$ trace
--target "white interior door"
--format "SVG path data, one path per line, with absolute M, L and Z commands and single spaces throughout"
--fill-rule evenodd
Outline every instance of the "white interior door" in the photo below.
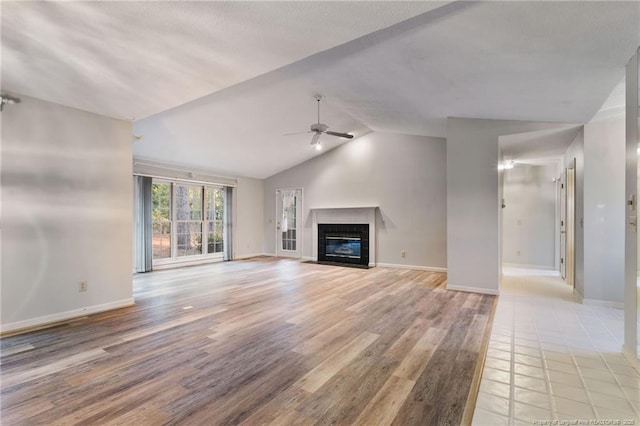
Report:
M 566 172 L 562 178 L 562 181 L 560 187 L 560 245 L 560 269 L 561 277 L 566 280 L 566 228 L 567 220 L 566 197 Z
M 575 286 L 575 203 L 575 158 L 566 170 L 566 225 L 565 262 L 565 279 L 567 283 L 572 286 Z
M 276 257 L 282 257 L 301 258 L 302 248 L 302 189 L 278 189 L 276 193 Z

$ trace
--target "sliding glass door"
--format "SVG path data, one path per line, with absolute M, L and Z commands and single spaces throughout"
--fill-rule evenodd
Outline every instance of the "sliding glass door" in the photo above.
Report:
M 154 182 L 152 185 L 152 242 L 153 260 L 160 259 L 170 259 L 172 256 L 171 232 L 172 226 L 171 214 L 172 196 L 170 183 Z
M 203 209 L 202 194 L 203 190 L 203 186 L 191 186 L 175 184 L 175 231 L 177 248 L 176 256 L 179 257 L 199 255 L 203 254 L 202 245 Z
M 206 230 L 207 228 L 207 253 L 224 253 L 224 231 L 225 191 L 221 188 L 205 187 L 205 194 L 207 217 Z
M 176 261 L 195 259 L 206 257 L 217 258 L 223 258 L 225 250 L 225 231 L 226 225 L 225 216 L 226 192 L 223 187 L 175 182 L 170 182 L 154 179 L 152 186 L 152 200 L 153 258 L 154 264 L 170 263 Z

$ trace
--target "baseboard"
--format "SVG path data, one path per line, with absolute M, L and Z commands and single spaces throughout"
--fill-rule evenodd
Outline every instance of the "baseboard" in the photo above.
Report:
M 1 325 L 0 328 L 0 335 L 3 336 L 7 334 L 17 334 L 37 329 L 49 327 L 61 323 L 80 317 L 134 305 L 135 303 L 133 298 L 128 298 L 120 300 L 86 307 L 49 315 L 34 318 Z
M 554 266 L 535 265 L 525 264 L 503 263 L 504 267 L 520 269 L 544 270 L 549 271 L 558 271 L 558 269 Z
M 399 264 L 381 263 L 377 263 L 373 265 L 384 268 L 391 268 L 406 269 L 419 270 L 435 272 L 447 272 L 447 268 L 435 267 L 423 266 L 413 265 Z
M 578 303 L 582 304 L 584 299 L 584 298 L 580 292 L 574 287 L 573 290 L 573 294 L 574 298 Z
M 271 255 L 263 253 L 256 253 L 252 254 L 243 254 L 234 256 L 233 260 L 239 260 L 252 258 L 264 256 L 271 256 Z
M 317 261 L 317 259 L 312 256 L 302 256 L 301 259 L 303 261 Z
M 585 299 L 583 298 L 581 302 L 582 304 L 594 306 L 604 307 L 616 309 L 624 309 L 624 302 L 618 302 L 602 300 L 594 299 Z
M 458 286 L 447 284 L 446 289 L 449 290 L 468 292 L 475 293 L 494 295 L 499 295 L 499 290 L 488 289 L 472 287 L 460 286 Z
M 639 361 L 636 354 L 632 354 L 628 351 L 624 345 L 623 345 L 621 350 L 623 355 L 630 363 L 634 369 L 640 373 L 640 359 Z
M 190 266 L 196 266 L 209 264 L 222 262 L 225 260 L 222 258 L 211 258 L 207 259 L 202 259 L 187 261 L 181 261 L 163 264 L 158 265 L 154 265 L 152 270 L 155 271 L 172 269 Z

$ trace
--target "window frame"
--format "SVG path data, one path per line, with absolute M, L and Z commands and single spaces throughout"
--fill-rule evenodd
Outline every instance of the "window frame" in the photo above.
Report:
M 227 243 L 226 239 L 228 223 L 226 215 L 226 206 L 227 200 L 225 187 L 222 185 L 197 183 L 186 181 L 152 178 L 152 184 L 170 184 L 171 199 L 170 204 L 171 232 L 171 255 L 169 258 L 155 259 L 152 260 L 154 266 L 158 266 L 204 259 L 215 259 L 224 260 Z M 176 204 L 176 200 L 177 194 L 176 185 L 180 185 L 190 187 L 199 187 L 200 199 L 201 203 L 200 208 L 201 220 L 197 220 L 179 221 L 190 223 L 195 222 L 199 222 L 201 226 L 201 253 L 178 256 L 178 224 Z M 206 195 L 207 189 L 219 190 L 223 199 L 223 214 L 221 234 L 222 234 L 222 252 L 217 252 L 209 253 L 208 246 L 208 241 L 209 231 L 208 226 L 209 222 L 207 214 L 208 210 Z

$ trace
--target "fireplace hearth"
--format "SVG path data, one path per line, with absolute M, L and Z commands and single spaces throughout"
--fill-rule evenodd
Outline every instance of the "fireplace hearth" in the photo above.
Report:
M 369 224 L 348 224 L 332 223 L 330 224 L 318 224 L 318 263 L 333 264 L 338 264 L 348 266 L 368 267 L 369 263 Z

